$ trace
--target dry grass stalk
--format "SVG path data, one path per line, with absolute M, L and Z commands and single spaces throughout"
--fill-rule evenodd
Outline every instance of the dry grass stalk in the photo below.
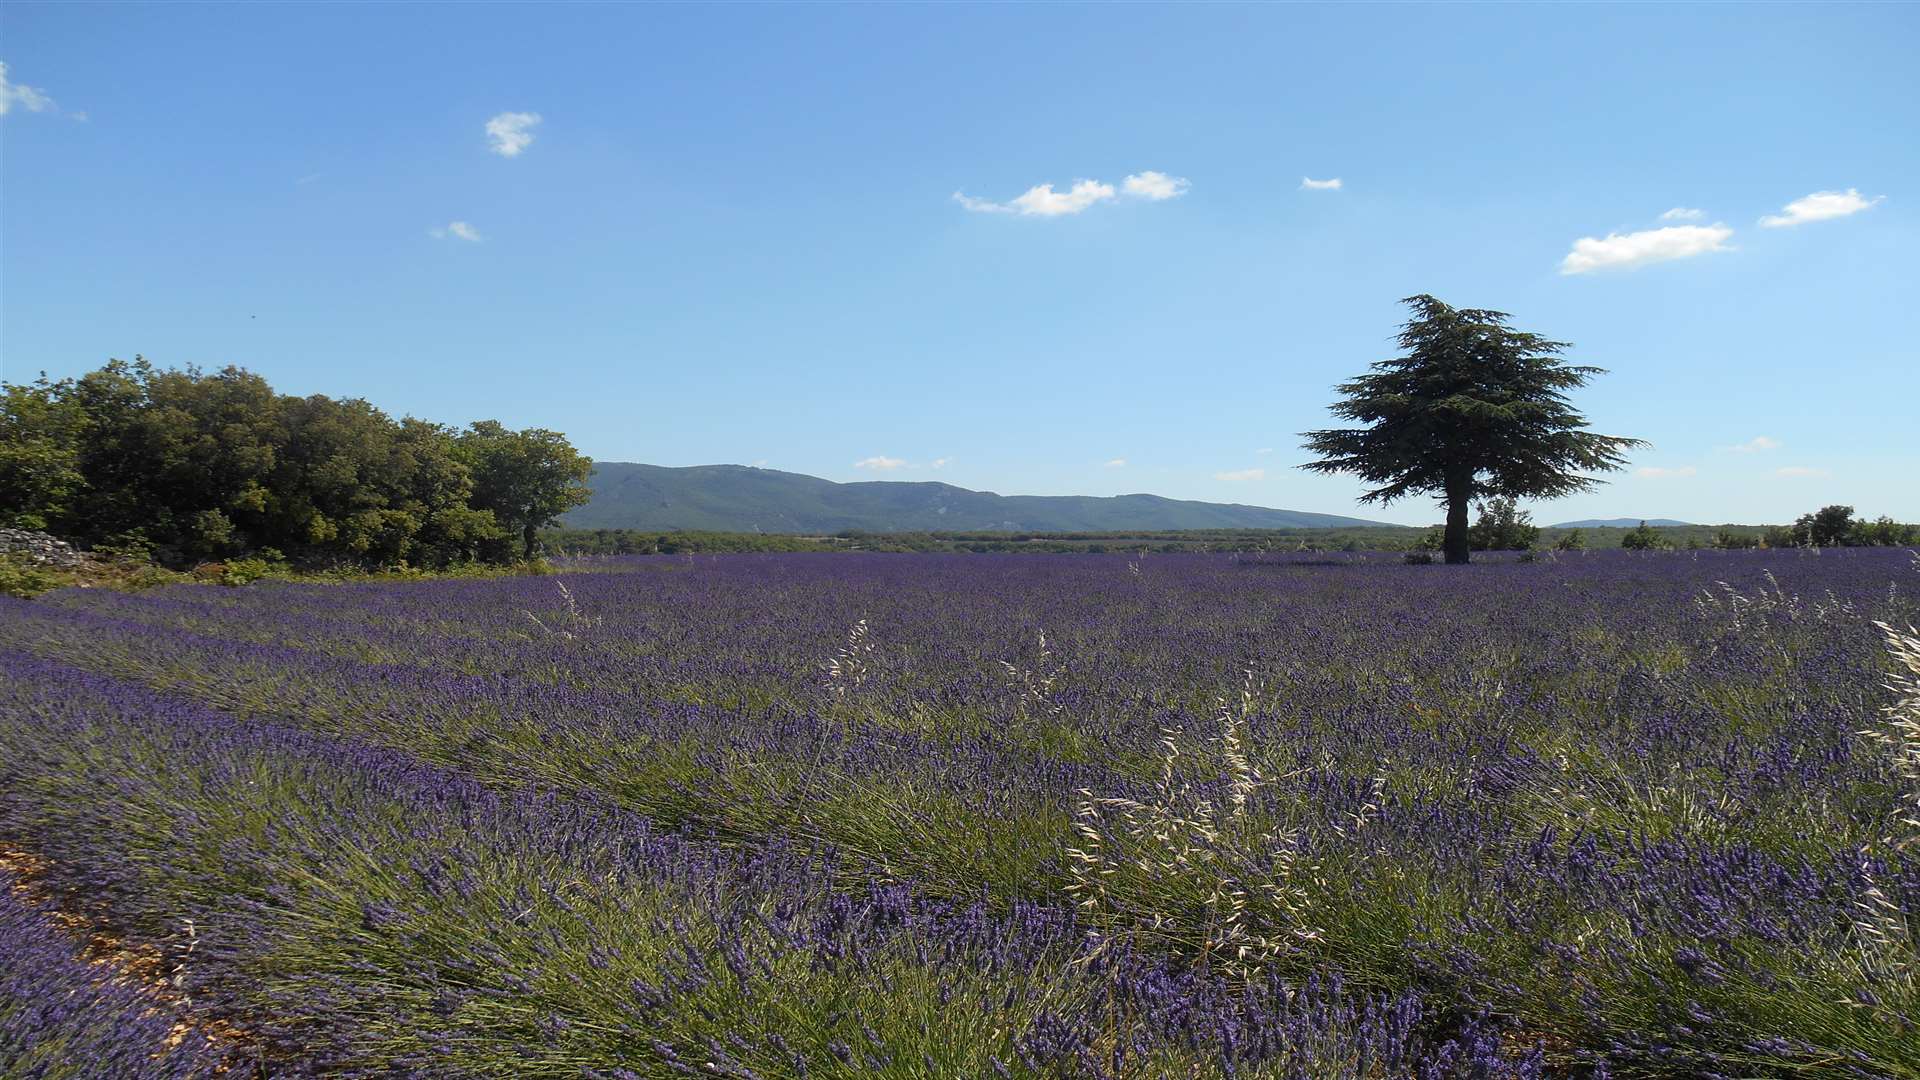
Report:
M 828 692 L 838 699 L 844 700 L 850 691 L 861 687 L 869 678 L 870 660 L 874 645 L 869 639 L 869 621 L 863 617 L 850 629 L 846 642 L 821 666 L 823 682 Z

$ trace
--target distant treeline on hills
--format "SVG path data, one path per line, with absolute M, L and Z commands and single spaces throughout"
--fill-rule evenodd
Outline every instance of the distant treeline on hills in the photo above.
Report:
M 1437 533 L 1409 527 L 1377 526 L 1365 528 L 1266 530 L 1202 530 L 1087 532 L 933 532 L 871 533 L 855 531 L 813 536 L 688 530 L 552 529 L 541 534 L 547 549 L 557 555 L 679 554 L 746 552 L 922 551 L 1056 553 L 1363 551 L 1398 552 L 1434 549 Z M 1808 546 L 1794 541 L 1793 526 L 1688 525 L 1648 528 L 1646 533 L 1621 527 L 1541 529 L 1527 547 L 1600 550 L 1630 547 L 1674 550 Z M 1920 544 L 1920 526 L 1903 525 L 1888 543 Z

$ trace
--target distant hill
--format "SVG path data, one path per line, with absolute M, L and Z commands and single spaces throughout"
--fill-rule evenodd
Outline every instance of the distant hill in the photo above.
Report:
M 1649 526 L 1662 527 L 1690 526 L 1692 523 L 1671 519 L 1613 518 L 1615 519 L 1589 519 L 1557 524 L 1549 527 L 1562 529 L 1581 528 L 1635 528 L 1644 520 Z
M 1242 505 L 1175 500 L 1142 493 L 1111 497 L 1063 496 L 1004 496 L 936 482 L 835 482 L 801 474 L 734 465 L 715 465 L 674 468 L 632 463 L 598 462 L 589 481 L 593 500 L 563 517 L 565 527 L 820 534 L 851 530 L 873 532 L 970 531 L 1067 532 L 1142 530 L 1357 527 L 1382 524 L 1357 518 Z

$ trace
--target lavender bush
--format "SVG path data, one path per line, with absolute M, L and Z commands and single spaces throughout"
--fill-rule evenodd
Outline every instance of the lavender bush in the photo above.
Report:
M 1920 1076 L 1920 991 L 1915 984 L 1920 852 L 1902 843 L 1912 787 L 1886 737 L 1895 669 L 1880 629 L 1920 620 L 1919 578 L 1900 552 L 1591 554 L 1440 570 L 1369 557 L 744 556 L 597 560 L 559 578 L 62 594 L 0 609 L 0 839 L 51 860 L 50 878 L 131 936 L 161 943 L 198 928 L 191 1007 L 246 1033 L 269 1071 L 511 1075 L 1291 1076 L 1736 1075 Z

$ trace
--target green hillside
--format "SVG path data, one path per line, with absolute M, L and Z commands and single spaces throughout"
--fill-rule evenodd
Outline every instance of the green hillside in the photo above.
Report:
M 1363 519 L 1242 505 L 1176 500 L 1143 494 L 1108 497 L 1068 496 L 1004 496 L 936 482 L 874 482 L 838 483 L 806 475 L 735 465 L 672 468 L 633 463 L 598 462 L 589 481 L 594 498 L 562 519 L 566 527 L 812 534 L 854 530 L 874 532 L 991 531 L 1087 532 L 1129 530 L 1332 528 L 1378 524 Z

